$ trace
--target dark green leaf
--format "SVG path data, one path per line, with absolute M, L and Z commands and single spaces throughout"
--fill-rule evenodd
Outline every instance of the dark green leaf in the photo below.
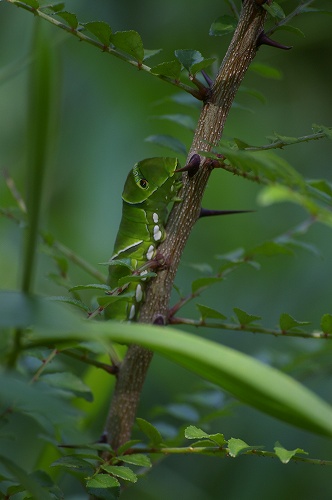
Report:
M 141 63 L 144 58 L 144 52 L 143 43 L 139 33 L 133 30 L 128 31 L 120 31 L 115 33 L 111 35 L 110 40 L 115 47 L 128 54 Z
M 302 321 L 298 321 L 293 318 L 293 317 L 286 313 L 282 313 L 279 320 L 280 329 L 285 332 L 292 329 L 292 328 L 296 328 L 310 324 L 310 322 Z
M 76 30 L 78 26 L 78 21 L 76 15 L 72 13 L 65 11 L 61 11 L 63 12 L 56 12 L 56 15 L 60 17 L 67 22 L 67 23 L 72 29 Z
M 256 62 L 251 64 L 250 69 L 261 76 L 267 78 L 279 80 L 283 77 L 281 71 L 269 65 L 261 63 Z
M 90 495 L 94 495 L 95 497 L 104 499 L 105 500 L 114 500 L 118 498 L 120 493 L 120 484 L 118 480 L 114 477 L 106 474 L 98 474 L 87 480 L 86 484 L 87 490 Z
M 22 293 L 13 291 L 0 291 L 0 327 L 4 328 L 11 327 L 18 327 L 25 328 L 32 325 L 36 321 L 40 324 L 48 324 L 50 328 L 59 328 L 67 323 L 68 325 L 75 323 L 76 316 L 61 305 L 54 302 L 30 295 L 26 295 Z
M 83 398 L 89 402 L 93 401 L 93 396 L 89 387 L 84 384 L 82 380 L 75 375 L 69 372 L 58 373 L 46 374 L 42 376 L 41 380 L 49 385 L 72 393 L 79 397 Z
M 283 19 L 285 18 L 285 14 L 282 9 L 277 3 L 273 1 L 271 4 L 264 3 L 262 6 L 267 10 L 272 17 L 279 19 Z
M 332 334 L 332 315 L 330 314 L 324 314 L 321 319 L 321 328 L 324 333 L 328 334 Z
M 332 198 L 332 186 L 327 180 L 323 179 L 318 179 L 320 180 L 309 180 L 308 183 L 314 188 L 327 195 L 329 197 L 327 198 Z
M 101 468 L 110 474 L 119 478 L 133 483 L 137 482 L 137 476 L 130 468 L 123 466 L 102 465 Z
M 214 36 L 221 36 L 231 34 L 235 29 L 237 25 L 237 19 L 233 17 L 228 15 L 224 15 L 217 18 L 212 24 L 209 31 L 209 35 Z
M 151 117 L 154 119 L 167 120 L 178 124 L 192 131 L 196 130 L 195 129 L 196 123 L 194 119 L 189 115 L 181 114 L 166 114 L 168 115 L 163 115 L 155 116 Z
M 141 454 L 136 453 L 136 454 L 119 455 L 117 458 L 119 461 L 134 465 L 136 465 L 142 467 L 151 467 L 151 462 L 148 456 Z
M 93 21 L 95 22 L 91 22 L 85 23 L 83 24 L 84 28 L 91 33 L 97 38 L 107 47 L 108 47 L 110 43 L 110 39 L 112 32 L 111 28 L 106 22 L 100 21 Z
M 47 4 L 46 9 L 51 11 L 56 12 L 63 10 L 65 8 L 65 4 L 63 3 L 56 3 L 58 4 L 48 5 Z M 42 7 L 44 11 L 44 9 L 45 7 Z
M 217 58 L 204 58 L 200 61 L 199 61 L 191 66 L 190 73 L 195 76 L 198 73 L 204 69 L 212 65 L 216 59 Z
M 242 93 L 244 93 L 253 97 L 264 104 L 266 103 L 266 99 L 264 95 L 260 92 L 255 89 L 248 88 L 243 86 L 241 86 L 239 90 Z
M 137 418 L 136 421 L 138 425 L 141 430 L 148 438 L 152 445 L 161 445 L 159 444 L 163 442 L 163 439 L 160 433 L 156 427 L 155 427 L 149 422 L 141 418 Z
M 153 135 L 148 137 L 144 140 L 147 142 L 150 142 L 169 149 L 177 153 L 177 154 L 181 154 L 185 156 L 187 155 L 187 150 L 184 144 L 179 140 L 169 135 Z
M 127 450 L 131 448 L 137 444 L 143 442 L 140 440 L 130 440 L 125 443 L 117 449 L 117 453 L 120 455 L 124 454 Z
M 38 1 L 36 0 L 24 0 L 24 3 L 36 9 L 40 8 L 38 7 L 40 6 Z
M 81 301 L 77 299 L 74 299 L 70 297 L 62 296 L 53 296 L 48 299 L 52 301 L 66 303 L 74 306 L 88 313 L 90 310 L 88 306 Z
M 197 422 L 199 419 L 199 414 L 197 410 L 192 406 L 188 404 L 180 404 L 173 403 L 175 404 L 171 404 L 167 405 L 164 409 L 164 412 L 172 416 L 181 420 L 193 422 Z
M 78 472 L 85 475 L 89 475 L 93 474 L 94 470 L 93 466 L 87 461 L 74 455 L 67 455 L 60 458 L 54 461 L 51 465 L 53 467 L 59 467 L 68 469 L 72 469 L 73 471 Z
M 202 305 L 200 304 L 196 304 L 196 306 L 199 310 L 201 315 L 201 319 L 203 322 L 206 318 L 210 318 L 224 320 L 228 318 L 218 311 L 207 306 Z
M 28 474 L 20 467 L 15 463 L 11 461 L 8 457 L 4 457 L 0 455 L 0 462 L 5 469 L 23 486 L 23 489 L 30 493 L 34 500 L 52 500 L 53 496 L 40 485 L 39 481 L 30 474 Z
M 282 254 L 293 255 L 293 251 L 286 246 L 280 243 L 278 243 L 274 241 L 266 241 L 268 242 L 264 242 L 256 247 L 255 247 L 249 251 L 249 254 L 256 255 L 273 256 L 278 254 Z
M 282 463 L 286 464 L 297 454 L 307 454 L 305 455 L 309 454 L 302 449 L 298 448 L 290 451 L 291 450 L 287 450 L 278 442 L 276 442 L 274 449 L 275 453 Z
M 200 292 L 212 285 L 220 282 L 224 279 L 220 277 L 205 277 L 203 278 L 199 278 L 193 281 L 192 284 L 192 293 L 195 294 L 199 291 Z
M 166 76 L 172 78 L 176 79 L 174 80 L 179 80 L 182 67 L 181 63 L 177 60 L 173 60 L 175 61 L 165 62 L 161 63 L 151 68 L 151 73 L 153 74 Z
M 181 50 L 175 50 L 175 54 L 178 60 L 190 74 L 195 75 L 195 74 L 213 63 L 215 59 L 211 58 L 205 59 L 199 51 L 190 49 L 183 49 Z
M 305 35 L 302 30 L 299 29 L 299 28 L 286 24 L 288 25 L 284 25 L 278 26 L 277 30 L 284 30 L 301 37 L 305 37 Z
M 258 320 L 261 320 L 261 318 L 262 317 L 249 314 L 242 310 L 238 308 L 233 308 L 233 310 L 235 313 L 240 324 L 240 325 L 244 326 L 252 323 Z

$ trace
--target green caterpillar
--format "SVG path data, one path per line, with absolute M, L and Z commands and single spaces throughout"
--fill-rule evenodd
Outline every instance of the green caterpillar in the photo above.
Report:
M 166 238 L 165 227 L 168 214 L 167 207 L 177 195 L 180 187 L 179 174 L 175 172 L 178 167 L 178 160 L 174 158 L 151 158 L 143 160 L 135 165 L 127 177 L 122 195 L 123 203 L 122 217 L 110 262 L 108 283 L 112 290 L 117 289 L 118 299 L 110 304 L 105 310 L 106 317 L 121 320 L 136 320 L 139 314 L 139 310 L 144 298 L 144 284 L 147 278 L 142 278 L 148 271 L 148 263 L 156 257 L 157 247 Z M 120 297 L 123 287 L 124 297 Z M 132 274 L 136 272 L 136 279 Z M 129 278 L 127 284 L 125 276 Z M 142 272 L 137 271 L 143 267 Z

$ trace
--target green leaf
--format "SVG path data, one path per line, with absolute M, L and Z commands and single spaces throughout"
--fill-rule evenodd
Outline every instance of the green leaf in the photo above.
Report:
M 37 9 L 40 7 L 39 2 L 36 0 L 24 0 L 24 3 L 29 6 L 34 8 Z
M 216 433 L 216 434 L 209 434 L 210 440 L 214 441 L 217 445 L 221 447 L 228 443 L 227 442 L 225 439 L 224 435 L 220 433 Z
M 279 80 L 283 77 L 281 71 L 269 65 L 261 63 L 255 62 L 250 65 L 250 69 L 259 75 L 266 78 Z
M 192 288 L 192 293 L 195 294 L 199 291 L 200 292 L 204 290 L 210 286 L 220 282 L 224 279 L 220 277 L 205 277 L 203 278 L 199 278 L 193 281 L 191 286 Z
M 185 156 L 187 155 L 187 149 L 183 143 L 179 140 L 169 135 L 153 135 L 148 137 L 144 140 L 147 142 L 153 143 L 163 147 L 168 148 L 178 154 L 181 154 Z
M 323 125 L 321 125 L 313 124 L 312 127 L 314 133 L 324 133 L 327 138 L 332 139 L 332 127 L 327 127 Z
M 277 30 L 284 30 L 296 35 L 304 38 L 305 36 L 305 35 L 302 30 L 299 29 L 299 28 L 286 24 L 288 25 L 282 25 L 277 27 Z
M 32 474 L 28 474 L 20 467 L 15 463 L 10 460 L 7 456 L 3 458 L 0 454 L 0 462 L 5 469 L 22 485 L 24 490 L 31 494 L 31 498 L 35 500 L 52 500 L 53 496 L 40 484 L 37 478 L 34 478 Z
M 293 255 L 293 251 L 286 246 L 286 245 L 272 241 L 266 241 L 250 250 L 248 253 L 251 255 L 256 255 L 273 256 L 279 254 Z
M 120 301 L 127 300 L 133 296 L 135 292 L 134 291 L 130 293 L 121 293 L 121 295 L 108 295 L 104 297 L 99 297 L 98 296 L 97 301 L 99 305 L 100 306 L 104 308 L 109 305 L 115 302 Z
M 285 14 L 281 7 L 275 2 L 274 1 L 270 4 L 265 3 L 262 5 L 264 9 L 268 11 L 271 16 L 278 19 L 283 19 L 285 18 Z
M 46 374 L 42 376 L 41 380 L 49 385 L 72 393 L 79 397 L 83 398 L 87 401 L 92 402 L 93 400 L 93 396 L 89 387 L 83 383 L 81 379 L 75 375 L 69 372 L 57 373 Z
M 276 442 L 274 449 L 275 453 L 282 463 L 286 464 L 297 454 L 304 454 L 308 455 L 309 454 L 302 449 L 298 448 L 290 451 L 291 450 L 287 450 L 278 442 Z
M 240 439 L 236 438 L 232 438 L 228 441 L 228 445 L 229 455 L 234 458 L 248 451 L 259 448 L 258 447 L 250 446 L 247 443 Z
M 193 75 L 210 65 L 214 62 L 215 58 L 211 58 L 205 59 L 199 51 L 190 49 L 182 49 L 180 50 L 176 50 L 175 53 L 176 57 L 188 72 Z
M 185 430 L 185 438 L 188 439 L 209 439 L 210 436 L 204 431 L 196 426 L 190 425 Z
M 332 198 L 332 186 L 327 180 L 323 179 L 316 179 L 314 180 L 309 180 L 308 182 L 312 187 L 325 194 L 329 197 L 327 198 Z
M 189 115 L 181 114 L 168 114 L 166 115 L 159 115 L 151 117 L 151 118 L 155 119 L 166 120 L 176 123 L 190 130 L 190 131 L 194 131 L 195 129 L 196 123 L 194 119 Z
M 111 28 L 106 22 L 100 21 L 96 21 L 94 22 L 90 22 L 82 24 L 86 30 L 93 34 L 96 38 L 102 42 L 104 46 L 108 47 L 110 43 L 110 39 L 112 32 Z
M 263 319 L 259 316 L 251 315 L 240 309 L 235 307 L 233 310 L 235 313 L 240 324 L 240 325 L 244 326 L 252 323 L 256 321 L 257 320 L 259 320 Z
M 321 319 L 321 323 L 320 323 L 322 331 L 327 334 L 332 334 L 332 315 L 330 314 L 324 314 Z
M 144 61 L 148 59 L 161 52 L 163 50 L 161 49 L 144 49 L 144 57 L 143 59 Z
M 193 421 L 195 422 L 199 420 L 199 414 L 197 410 L 192 406 L 188 404 L 173 403 L 168 405 L 164 407 L 163 412 L 173 416 L 174 417 L 187 422 L 189 421 Z
M 84 311 L 85 312 L 89 313 L 90 311 L 89 307 L 80 300 L 65 296 L 52 296 L 48 298 L 51 301 L 66 303 L 76 307 Z
M 163 439 L 160 433 L 156 427 L 155 427 L 149 422 L 141 418 L 136 418 L 136 421 L 138 425 L 141 430 L 148 438 L 152 445 L 161 445 L 159 444 L 163 442 Z
M 173 61 L 161 63 L 151 68 L 151 73 L 153 74 L 166 76 L 172 78 L 176 79 L 174 80 L 179 80 L 182 67 L 181 63 L 177 60 L 173 60 Z
M 89 494 L 106 500 L 113 500 L 119 497 L 120 492 L 119 490 L 120 484 L 118 480 L 114 477 L 106 474 L 97 474 L 87 481 L 86 484 L 87 490 Z
M 102 465 L 101 468 L 110 474 L 119 478 L 133 483 L 137 482 L 137 475 L 128 467 L 122 466 Z
M 212 24 L 209 31 L 209 35 L 212 36 L 220 36 L 227 35 L 233 33 L 237 25 L 237 19 L 234 17 L 228 15 L 224 15 L 219 17 L 212 23 Z
M 152 466 L 151 461 L 148 456 L 147 456 L 143 454 L 137 454 L 139 453 L 135 454 L 119 455 L 117 458 L 119 461 L 134 465 L 136 465 L 142 467 L 150 467 Z
M 173 328 L 163 327 L 164 334 L 160 336 L 160 327 L 144 324 L 119 323 L 115 321 L 101 322 L 97 321 L 89 322 L 80 320 L 75 316 L 75 326 L 55 329 L 45 328 L 45 323 L 40 327 L 36 321 L 35 331 L 29 335 L 30 346 L 47 344 L 63 346 L 70 344 L 74 341 L 94 340 L 101 342 L 104 346 L 106 341 L 123 344 L 134 343 L 158 352 L 179 365 L 186 368 L 202 378 L 219 386 L 239 400 L 273 416 L 303 429 L 332 437 L 332 407 L 308 389 L 284 373 L 240 352 L 198 336 L 185 333 Z M 53 318 L 48 316 L 49 326 L 53 325 Z M 0 391 L 2 391 L 5 384 L 1 384 Z M 16 390 L 11 390 L 11 394 L 16 394 Z
M 202 60 L 192 65 L 190 71 L 191 75 L 195 76 L 198 73 L 204 69 L 212 65 L 216 59 L 216 58 L 211 57 L 213 58 L 202 58 Z
M 71 290 L 68 291 L 85 290 L 97 290 L 107 292 L 111 290 L 111 289 L 108 285 L 100 284 L 89 284 L 85 285 L 77 285 L 69 289 Z
M 129 31 L 120 31 L 115 33 L 110 36 L 110 40 L 113 45 L 117 48 L 127 53 L 133 57 L 140 63 L 144 60 L 144 52 L 143 43 L 141 37 L 137 31 L 131 30 Z
M 201 320 L 203 321 L 207 318 L 219 319 L 224 320 L 228 318 L 218 311 L 207 306 L 202 305 L 200 304 L 196 304 L 196 306 L 199 310 L 201 315 Z
M 203 57 L 201 53 L 199 51 L 190 49 L 180 49 L 175 51 L 175 55 L 177 59 L 183 66 L 186 70 L 190 72 L 191 66 L 196 63 L 202 61 Z
M 157 274 L 153 272 L 147 272 L 146 274 L 142 275 L 132 275 L 123 277 L 118 280 L 118 287 L 122 287 L 124 285 L 129 283 L 134 282 L 146 281 L 146 279 L 152 278 L 156 276 Z
M 75 14 L 65 11 L 61 11 L 63 12 L 56 12 L 56 15 L 66 21 L 69 26 L 73 29 L 76 30 L 78 26 L 78 22 L 77 17 Z
M 310 322 L 303 321 L 299 321 L 295 320 L 292 316 L 286 313 L 282 313 L 280 316 L 279 322 L 280 328 L 283 332 L 285 332 L 294 328 L 296 328 L 310 324 Z
M 59 467 L 67 469 L 71 469 L 73 471 L 78 472 L 85 475 L 91 475 L 94 471 L 94 467 L 87 461 L 74 455 L 67 455 L 60 458 L 54 461 L 51 465 L 53 467 Z
M 43 324 L 48 324 L 50 328 L 62 328 L 67 322 L 68 326 L 73 323 L 75 316 L 61 305 L 48 299 L 42 299 L 36 296 L 28 295 L 18 292 L 0 290 L 0 328 L 5 328 L 9 327 L 16 328 L 25 328 L 31 326 L 36 320 L 39 325 Z

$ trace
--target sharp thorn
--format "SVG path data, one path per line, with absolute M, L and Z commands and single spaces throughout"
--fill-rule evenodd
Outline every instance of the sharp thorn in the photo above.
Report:
M 201 70 L 202 75 L 204 78 L 209 88 L 211 88 L 213 84 L 213 81 L 209 76 L 204 70 Z
M 199 216 L 199 218 L 210 216 L 223 215 L 228 215 L 235 214 L 246 213 L 255 212 L 252 210 L 213 210 L 202 208 L 201 208 Z
M 194 176 L 197 172 L 199 168 L 201 160 L 199 155 L 198 154 L 194 154 L 190 159 L 188 163 L 183 167 L 179 169 L 175 170 L 175 172 L 183 172 L 187 171 L 190 178 Z
M 263 32 L 259 35 L 257 42 L 257 46 L 266 45 L 284 50 L 289 50 L 293 47 L 291 46 L 287 46 L 275 41 L 271 39 Z

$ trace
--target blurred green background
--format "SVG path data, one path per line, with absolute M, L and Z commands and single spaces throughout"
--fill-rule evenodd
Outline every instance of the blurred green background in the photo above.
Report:
M 143 140 L 153 134 L 173 134 L 190 146 L 191 134 L 177 126 L 152 118 L 160 114 L 189 112 L 196 120 L 199 111 L 168 102 L 166 98 L 177 92 L 174 88 L 84 43 L 54 27 L 43 23 L 53 41 L 57 61 L 54 100 L 57 123 L 45 182 L 42 227 L 95 266 L 110 258 L 121 215 L 121 192 L 126 175 L 135 162 L 146 157 L 168 155 L 168 151 Z M 309 135 L 312 123 L 331 126 L 332 48 L 331 16 L 316 13 L 300 16 L 291 23 L 305 32 L 305 39 L 280 30 L 273 37 L 294 48 L 288 52 L 262 46 L 256 60 L 277 67 L 284 79 L 266 80 L 249 71 L 242 85 L 260 90 L 267 98 L 265 105 L 240 91 L 226 126 L 225 137 L 236 137 L 255 145 L 265 144 L 274 131 L 287 136 Z M 274 460 L 244 457 L 235 460 L 192 457 L 169 457 L 134 486 L 125 491 L 123 499 L 166 500 L 172 497 L 187 500 L 279 498 L 331 499 L 329 468 L 295 464 L 284 466 Z M 285 255 L 261 259 L 261 271 L 243 267 L 198 300 L 230 316 L 234 306 L 262 316 L 264 326 L 275 327 L 281 312 L 287 312 L 300 320 L 310 321 L 318 329 L 321 315 L 331 312 L 332 274 L 331 229 L 316 224 L 302 240 L 319 247 L 320 257 L 300 249 L 293 258 Z M 223 171 L 215 171 L 205 193 L 204 206 L 219 209 L 255 209 L 254 213 L 197 222 L 189 241 L 175 282 L 185 294 L 190 290 L 190 282 L 201 274 L 190 265 L 205 262 L 217 268 L 215 257 L 240 247 L 248 248 L 285 232 L 307 218 L 303 210 L 288 203 L 261 209 L 256 202 L 260 187 Z M 213 20 L 229 11 L 223 2 L 205 0 L 204 5 L 186 0 L 153 1 L 67 0 L 66 9 L 77 14 L 80 21 L 104 20 L 112 26 L 113 31 L 133 29 L 140 33 L 146 48 L 164 48 L 151 64 L 174 58 L 174 50 L 181 48 L 197 49 L 206 57 L 223 57 L 230 37 L 209 37 L 208 32 Z M 28 73 L 31 60 L 31 40 L 36 20 L 33 15 L 2 2 L 0 21 L 0 117 L 1 169 L 7 169 L 21 192 L 25 191 L 27 171 L 26 151 L 28 130 L 34 117 L 28 115 Z M 271 449 L 277 439 L 288 449 L 302 447 L 314 457 L 331 459 L 331 442 L 295 429 L 243 406 L 236 406 L 231 414 L 217 420 L 211 430 Z M 200 334 L 279 366 L 285 365 L 295 357 L 329 347 L 320 341 L 273 338 L 245 333 L 199 330 Z M 197 390 L 201 381 L 156 355 L 143 393 L 139 416 L 153 420 L 153 407 L 181 400 L 183 394 Z M 0 218 L 0 286 L 4 289 L 17 289 L 22 268 L 22 230 L 9 220 Z M 325 178 L 331 181 L 331 143 L 326 140 L 286 148 L 279 153 L 307 178 Z M 331 402 L 331 369 L 318 370 L 313 361 L 298 373 L 302 381 Z M 88 372 L 101 409 L 97 419 L 91 404 L 85 405 L 94 438 L 98 438 L 107 407 L 103 405 L 103 393 L 108 392 L 108 378 Z M 46 277 L 56 269 L 51 259 L 42 252 L 38 257 L 36 293 L 48 295 L 61 295 L 65 292 Z M 2 177 L 0 183 L 0 206 L 13 205 L 12 198 Z M 74 491 L 78 484 L 67 480 L 64 486 L 68 500 L 83 499 L 84 495 Z M 75 284 L 90 283 L 92 278 L 71 266 L 70 273 Z M 182 315 L 196 315 L 194 306 L 189 306 Z M 316 7 L 330 7 L 330 1 L 318 1 Z M 291 1 L 282 4 L 287 10 L 298 3 Z M 25 451 L 20 460 L 28 461 Z

